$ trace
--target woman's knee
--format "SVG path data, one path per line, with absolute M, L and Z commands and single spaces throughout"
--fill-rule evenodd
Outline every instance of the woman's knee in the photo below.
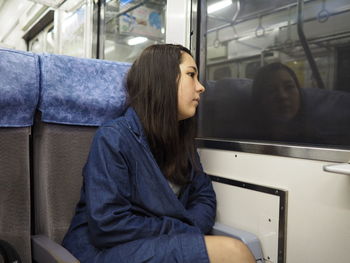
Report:
M 205 240 L 209 257 L 211 263 L 220 262 L 228 262 L 237 263 L 242 262 L 246 263 L 255 262 L 255 261 L 249 249 L 244 243 L 239 240 L 232 238 L 224 236 L 205 236 Z

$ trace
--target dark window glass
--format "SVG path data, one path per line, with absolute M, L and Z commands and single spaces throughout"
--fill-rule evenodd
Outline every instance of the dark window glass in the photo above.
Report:
M 266 141 L 327 146 L 334 146 L 338 148 L 350 148 L 350 22 L 350 7 L 345 0 L 317 0 L 303 1 L 303 6 L 298 6 L 298 1 L 248 0 L 243 1 L 207 0 L 206 60 L 205 83 L 206 89 L 200 109 L 200 122 L 199 137 L 209 137 L 226 139 Z

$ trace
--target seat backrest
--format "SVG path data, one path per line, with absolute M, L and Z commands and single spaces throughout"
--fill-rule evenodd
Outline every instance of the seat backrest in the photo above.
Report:
M 5 241 L 12 245 L 21 257 L 22 262 L 31 262 L 31 248 L 30 244 L 31 226 L 30 171 L 30 141 L 31 127 L 39 95 L 39 65 L 37 55 L 26 52 L 21 52 L 12 50 L 0 49 L 0 157 L 0 239 Z
M 35 203 L 35 234 L 43 234 L 60 244 L 70 224 L 77 203 L 79 199 L 82 180 L 82 170 L 86 160 L 94 133 L 101 124 L 120 115 L 125 107 L 126 95 L 123 82 L 125 74 L 130 67 L 129 63 L 120 63 L 91 59 L 84 59 L 58 55 L 40 55 L 41 65 L 41 90 L 39 108 L 40 112 L 37 116 L 33 131 L 33 164 Z
M 45 123 L 40 120 L 42 114 L 38 114 L 34 124 L 33 135 L 33 160 L 35 215 L 35 234 L 43 234 L 49 237 L 58 243 L 61 242 L 68 227 L 71 219 L 74 213 L 74 207 L 79 199 L 79 195 L 82 182 L 81 172 L 85 162 L 96 127 L 72 126 L 57 124 Z

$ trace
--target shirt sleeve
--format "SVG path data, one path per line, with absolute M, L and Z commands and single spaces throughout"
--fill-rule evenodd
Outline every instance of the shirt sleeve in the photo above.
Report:
M 211 230 L 215 222 L 216 212 L 216 196 L 212 184 L 211 180 L 208 175 L 204 173 L 202 168 L 200 165 L 200 171 L 196 173 L 193 178 L 192 183 L 190 188 L 189 199 L 186 209 L 196 226 L 200 229 L 203 234 L 208 234 Z
M 107 248 L 122 243 L 138 239 L 165 234 L 186 233 L 200 233 L 198 227 L 190 225 L 175 218 L 164 216 L 159 217 L 155 216 L 148 216 L 136 214 L 132 208 L 132 203 L 130 199 L 132 194 L 132 183 L 130 173 L 130 162 L 122 151 L 122 143 L 127 143 L 116 128 L 112 127 L 104 127 L 99 129 L 94 139 L 87 163 L 84 169 L 84 176 L 86 200 L 88 215 L 88 225 L 91 242 L 98 248 Z

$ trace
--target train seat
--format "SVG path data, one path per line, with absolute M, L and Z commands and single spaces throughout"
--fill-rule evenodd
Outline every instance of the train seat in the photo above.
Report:
M 87 157 L 92 139 L 97 128 L 104 122 L 120 115 L 124 107 L 126 98 L 123 82 L 123 78 L 130 65 L 126 63 L 117 63 L 92 59 L 82 59 L 65 56 L 47 55 L 40 55 L 41 67 L 41 88 L 39 110 L 35 120 L 33 131 L 33 167 L 34 189 L 35 223 L 35 236 L 33 236 L 33 257 L 38 262 L 56 262 L 57 258 L 62 258 L 68 262 L 78 262 L 68 251 L 59 246 L 69 226 L 75 210 L 75 206 L 78 202 L 82 180 L 81 172 Z
M 30 145 L 31 127 L 33 123 L 34 113 L 38 102 L 39 94 L 39 69 L 38 56 L 31 53 L 4 49 L 0 49 L 0 107 L 1 111 L 0 118 L 0 215 L 0 240 L 3 240 L 10 244 L 18 253 L 22 262 L 27 263 L 31 262 L 31 244 L 30 240 L 31 232 L 30 165 Z

